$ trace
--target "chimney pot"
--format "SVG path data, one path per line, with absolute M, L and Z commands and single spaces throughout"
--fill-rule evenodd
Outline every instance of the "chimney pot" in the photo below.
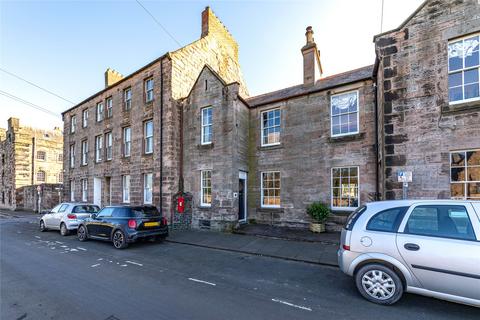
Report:
M 313 34 L 314 34 L 313 30 L 311 26 L 309 26 L 306 28 L 306 32 L 305 34 L 306 38 L 306 42 L 307 44 L 311 44 L 315 42 L 314 41 Z

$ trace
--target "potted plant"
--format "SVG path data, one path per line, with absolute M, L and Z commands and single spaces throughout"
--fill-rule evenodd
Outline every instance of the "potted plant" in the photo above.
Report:
M 325 232 L 325 222 L 330 214 L 330 209 L 326 204 L 319 202 L 314 202 L 307 207 L 307 214 L 312 218 L 312 222 L 310 224 L 310 231 L 318 233 Z

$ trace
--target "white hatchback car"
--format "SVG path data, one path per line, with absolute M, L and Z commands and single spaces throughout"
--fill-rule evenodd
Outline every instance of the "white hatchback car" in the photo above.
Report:
M 45 231 L 49 229 L 60 230 L 61 236 L 66 236 L 72 231 L 78 228 L 79 221 L 89 217 L 92 213 L 96 213 L 100 211 L 100 209 L 97 205 L 84 203 L 61 203 L 42 216 L 40 222 L 40 230 Z
M 480 307 L 480 201 L 434 200 L 401 200 L 369 203 L 359 208 L 349 216 L 341 235 L 341 241 L 338 257 L 339 266 L 344 273 L 354 277 L 357 288 L 363 297 L 370 301 L 380 304 L 392 304 L 399 300 L 404 291 L 470 305 Z

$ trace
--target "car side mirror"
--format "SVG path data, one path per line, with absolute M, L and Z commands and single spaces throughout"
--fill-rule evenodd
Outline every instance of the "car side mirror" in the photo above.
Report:
M 97 214 L 96 213 L 92 213 L 91 216 L 92 219 L 96 219 L 97 218 Z

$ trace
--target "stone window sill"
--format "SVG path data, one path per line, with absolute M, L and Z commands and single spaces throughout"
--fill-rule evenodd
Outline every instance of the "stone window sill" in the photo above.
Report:
M 213 149 L 214 147 L 213 141 L 212 143 L 206 144 L 198 144 L 197 147 L 198 149 L 203 150 Z
M 441 110 L 443 115 L 453 114 L 464 113 L 475 111 L 480 111 L 480 100 L 476 100 L 478 101 L 474 101 L 468 102 L 455 104 L 442 106 L 442 110 Z
M 363 132 L 355 134 L 336 137 L 329 137 L 328 140 L 329 143 L 346 142 L 354 141 L 363 139 L 365 137 L 365 133 Z
M 264 146 L 260 146 L 259 145 L 258 150 L 262 151 L 266 151 L 273 150 L 282 149 L 284 148 L 282 144 L 278 144 L 276 145 Z
M 280 213 L 284 212 L 284 209 L 281 207 L 277 208 L 261 207 L 256 208 L 257 212 L 275 213 Z
M 197 208 L 200 210 L 210 210 L 213 208 L 210 206 L 205 206 L 199 205 Z

